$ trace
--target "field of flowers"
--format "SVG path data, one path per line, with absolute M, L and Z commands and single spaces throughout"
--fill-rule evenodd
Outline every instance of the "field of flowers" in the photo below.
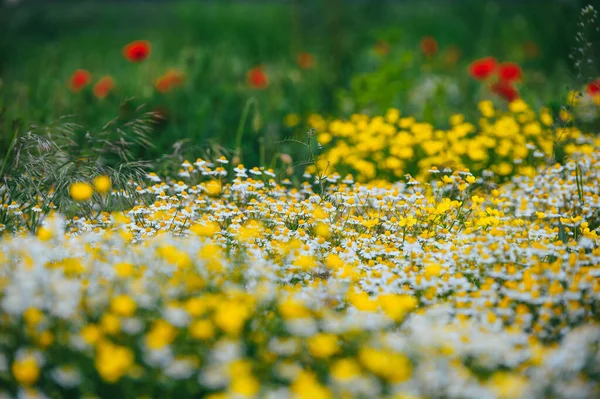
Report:
M 514 173 L 508 182 L 497 185 L 491 172 L 478 176 L 464 169 L 431 168 L 416 179 L 409 176 L 397 183 L 360 183 L 336 173 L 309 175 L 296 188 L 289 179 L 278 181 L 272 169 L 232 166 L 227 159 L 184 161 L 177 178 L 148 173 L 145 184 L 136 185 L 132 208 L 106 213 L 109 203 L 130 193 L 112 189 L 108 175 L 75 183 L 68 188 L 79 215 L 67 218 L 49 208 L 35 235 L 26 234 L 30 219 L 44 210 L 6 202 L 0 214 L 15 232 L 0 241 L 1 266 L 0 377 L 5 396 L 18 393 L 19 397 L 170 396 L 305 398 L 363 397 L 417 398 L 428 397 L 513 398 L 549 397 L 590 398 L 600 394 L 600 237 L 600 138 L 571 130 L 564 134 L 572 140 L 565 165 L 526 166 L 527 174 Z M 514 150 L 544 154 L 544 145 L 514 144 Z M 382 133 L 404 122 L 390 118 L 377 127 Z M 456 124 L 456 131 L 468 130 L 468 126 Z
M 116 57 L 100 64 L 101 41 L 85 49 L 91 56 L 59 62 L 54 51 L 83 41 L 77 38 L 39 45 L 45 65 L 34 64 L 26 53 L 0 69 L 0 129 L 0 399 L 75 398 L 342 399 L 359 398 L 587 399 L 600 397 L 600 71 L 594 69 L 593 37 L 587 31 L 597 26 L 597 12 L 589 5 L 579 12 L 573 70 L 579 80 L 548 83 L 565 60 L 552 71 L 532 61 L 542 45 L 519 42 L 518 51 L 462 58 L 462 48 L 450 43 L 451 32 L 402 38 L 391 27 L 374 42 L 358 35 L 344 38 L 361 51 L 336 72 L 332 68 L 345 57 L 324 51 L 297 51 L 292 61 L 250 62 L 251 56 L 214 50 L 233 43 L 225 39 L 211 50 L 186 47 L 170 66 L 168 40 L 141 39 L 125 42 Z M 282 12 L 300 4 L 282 6 L 236 5 L 225 19 L 219 6 L 148 6 L 148 18 L 170 10 L 200 21 L 199 9 L 211 15 L 205 21 L 235 19 L 233 27 L 246 26 L 248 6 L 263 10 L 263 33 L 280 30 Z M 72 17 L 84 8 L 47 8 L 12 4 L 10 27 L 85 21 Z M 384 22 L 387 8 L 359 5 L 339 18 L 374 13 Z M 492 2 L 480 7 L 489 24 L 500 21 L 505 9 Z M 260 43 L 258 54 L 273 54 L 276 38 Z M 323 5 L 335 27 L 337 8 Z M 0 50 L 17 48 L 0 38 Z M 42 66 L 60 71 L 56 80 Z M 97 9 L 107 22 L 113 14 Z M 100 72 L 108 64 L 118 73 Z M 417 15 L 425 9 L 406 7 Z

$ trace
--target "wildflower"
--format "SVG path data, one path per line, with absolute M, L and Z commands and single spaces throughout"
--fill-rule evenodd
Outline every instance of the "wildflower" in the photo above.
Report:
M 136 309 L 136 304 L 134 300 L 126 295 L 120 295 L 115 297 L 111 301 L 111 309 L 115 314 L 126 317 L 130 317 L 135 313 Z
M 426 36 L 421 39 L 420 44 L 420 48 L 424 56 L 428 57 L 432 57 L 434 55 L 438 52 L 438 44 L 435 38 L 431 36 Z
M 424 274 L 427 279 L 432 279 L 433 277 L 437 277 L 441 274 L 442 270 L 442 269 L 441 265 L 434 263 L 427 265 L 424 271 Z
M 91 73 L 84 69 L 77 69 L 72 75 L 69 81 L 69 85 L 70 89 L 74 92 L 78 92 L 80 91 L 91 82 Z
M 216 180 L 212 180 L 205 184 L 205 189 L 208 195 L 213 196 L 217 196 L 221 194 L 222 188 L 220 181 Z
M 509 110 L 514 113 L 518 113 L 525 112 L 529 108 L 526 102 L 521 99 L 517 99 L 519 100 L 514 101 L 509 104 Z
M 105 313 L 102 317 L 100 321 L 101 327 L 103 332 L 110 335 L 114 335 L 120 332 L 121 327 L 121 323 L 119 318 L 115 315 L 111 313 Z
M 215 317 L 215 324 L 229 335 L 236 336 L 240 334 L 246 320 L 251 315 L 246 305 L 235 301 L 228 301 L 217 306 Z
M 413 296 L 407 295 L 387 294 L 378 296 L 378 301 L 386 315 L 396 322 L 402 321 L 408 312 L 412 311 L 418 306 L 417 300 Z
M 135 268 L 133 264 L 126 262 L 119 262 L 114 265 L 114 269 L 116 273 L 116 275 L 123 278 L 127 278 L 133 276 L 134 272 L 135 272 Z
M 300 302 L 296 300 L 290 298 L 283 301 L 279 303 L 278 310 L 282 315 L 284 319 L 304 318 L 309 316 L 310 314 L 309 310 Z
M 104 76 L 94 85 L 93 90 L 94 95 L 98 98 L 102 99 L 106 97 L 114 87 L 114 79 L 109 76 Z
M 491 91 L 504 99 L 509 102 L 511 102 L 519 98 L 519 93 L 517 89 L 510 83 L 502 81 L 496 83 L 491 87 Z
M 252 68 L 247 74 L 247 81 L 250 87 L 254 89 L 266 89 L 269 83 L 268 78 L 266 74 L 262 65 Z
M 323 399 L 330 399 L 334 397 L 328 389 L 320 384 L 316 376 L 312 372 L 306 371 L 301 371 L 296 378 L 291 387 L 292 392 L 294 393 L 294 397 L 300 398 Z
M 492 57 L 485 57 L 472 62 L 469 67 L 469 71 L 472 77 L 478 80 L 483 80 L 489 77 L 493 74 L 496 69 L 497 63 L 496 59 Z
M 41 226 L 40 228 L 39 226 L 37 233 L 37 237 L 42 241 L 47 241 L 51 239 L 54 236 L 53 231 L 43 226 Z
M 305 52 L 302 52 L 297 55 L 297 64 L 303 69 L 308 69 L 313 67 L 315 63 L 314 57 L 309 53 Z
M 138 40 L 130 43 L 126 45 L 123 49 L 123 54 L 126 59 L 131 62 L 139 62 L 143 61 L 149 57 L 151 53 L 151 45 L 149 41 L 143 40 Z
M 308 346 L 310 353 L 314 356 L 318 358 L 326 358 L 330 357 L 338 351 L 338 337 L 332 334 L 323 333 L 319 333 L 308 340 Z
M 151 329 L 147 335 L 145 340 L 146 344 L 150 349 L 159 350 L 167 345 L 171 344 L 176 337 L 177 333 L 176 329 L 170 324 L 164 320 L 157 320 L 153 325 Z
M 12 366 L 12 372 L 15 378 L 19 383 L 23 385 L 30 386 L 34 384 L 39 378 L 40 374 L 40 370 L 35 358 L 33 355 L 27 355 L 23 358 L 15 361 Z
M 199 320 L 190 324 L 189 329 L 190 334 L 193 338 L 201 340 L 206 340 L 212 338 L 215 334 L 215 330 L 211 321 L 207 320 Z
M 506 63 L 501 63 L 498 67 L 498 75 L 501 80 L 505 82 L 512 82 L 520 80 L 522 76 L 522 72 L 520 67 L 517 63 L 508 62 Z
M 252 397 L 256 395 L 260 390 L 260 385 L 259 381 L 255 378 L 249 375 L 236 376 L 233 380 L 231 386 L 231 391 L 236 394 L 245 397 Z
M 214 235 L 220 231 L 220 227 L 218 223 L 211 221 L 207 221 L 209 222 L 199 223 L 194 225 L 190 227 L 190 231 L 200 236 L 210 237 Z
M 492 389 L 500 399 L 508 399 L 517 398 L 521 396 L 527 385 L 527 380 L 525 377 L 505 372 L 496 372 L 491 377 L 489 383 Z
M 359 350 L 359 358 L 364 367 L 376 374 L 395 383 L 399 383 L 407 380 L 412 375 L 412 366 L 407 357 L 400 353 L 389 353 L 382 350 L 366 347 L 364 347 Z
M 180 70 L 174 69 L 170 69 L 163 75 L 156 80 L 155 86 L 156 90 L 161 93 L 165 93 L 170 91 L 175 87 L 180 86 L 183 82 L 183 74 Z
M 85 342 L 91 345 L 95 345 L 102 337 L 102 330 L 96 325 L 92 324 L 88 324 L 82 329 L 80 333 Z
M 121 379 L 130 369 L 134 362 L 134 355 L 130 349 L 122 346 L 115 345 L 107 341 L 98 345 L 95 361 L 95 367 L 102 378 L 109 383 L 114 383 Z
M 317 236 L 327 239 L 331 236 L 331 233 L 329 225 L 325 223 L 319 223 L 315 228 L 315 232 Z
M 97 192 L 101 194 L 105 194 L 110 190 L 111 186 L 111 180 L 109 176 L 103 175 L 102 176 L 98 176 L 93 179 L 93 184 L 94 188 Z
M 360 365 L 353 359 L 349 359 L 347 358 L 338 360 L 332 365 L 331 370 L 331 374 L 335 380 L 344 381 L 350 380 L 360 375 L 361 373 Z
M 93 193 L 93 187 L 89 183 L 81 182 L 77 182 L 70 185 L 69 193 L 72 198 L 77 201 L 87 201 L 92 197 Z
M 300 124 L 301 120 L 299 116 L 297 114 L 291 113 L 287 114 L 284 118 L 284 125 L 291 128 L 296 126 Z
M 60 386 L 68 388 L 73 388 L 78 386 L 81 382 L 81 374 L 75 367 L 71 366 L 63 366 L 55 368 L 52 372 L 52 377 Z
M 600 78 L 599 78 L 587 84 L 586 89 L 589 94 L 593 96 L 600 94 Z

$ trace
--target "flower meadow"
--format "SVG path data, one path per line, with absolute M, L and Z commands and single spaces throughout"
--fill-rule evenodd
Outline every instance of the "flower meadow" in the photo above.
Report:
M 0 24 L 10 27 L 0 46 L 11 62 L 0 62 L 0 399 L 101 398 L 312 399 L 582 399 L 600 398 L 600 73 L 596 66 L 597 11 L 591 6 L 519 4 L 507 6 L 498 2 L 299 2 L 202 2 L 52 4 L 0 0 Z
M 338 170 L 355 174 L 359 181 L 370 181 L 377 178 L 392 181 L 402 177 L 407 173 L 426 179 L 431 167 L 467 168 L 475 174 L 485 173 L 497 176 L 496 180 L 507 179 L 515 173 L 532 176 L 536 173 L 536 167 L 544 164 L 557 153 L 570 155 L 576 152 L 591 154 L 597 144 L 593 139 L 593 135 L 586 134 L 571 124 L 572 114 L 562 109 L 555 118 L 546 107 L 536 112 L 522 99 L 509 102 L 507 111 L 497 107 L 488 99 L 479 103 L 480 120 L 477 124 L 466 122 L 463 114 L 454 114 L 449 119 L 450 129 L 439 129 L 429 123 L 418 121 L 412 116 L 405 116 L 397 109 L 389 109 L 384 115 L 371 117 L 363 114 L 354 114 L 348 120 L 336 119 L 328 121 L 318 115 L 313 115 L 309 122 L 317 133 L 316 138 L 319 143 L 327 146 L 312 171 Z M 600 95 L 590 96 L 591 101 L 599 102 Z
M 131 191 L 113 188 L 108 175 L 71 184 L 69 193 L 76 211 L 66 216 L 51 208 L 34 235 L 26 231 L 27 219 L 36 211 L 14 202 L 3 205 L 2 218 L 11 221 L 11 232 L 0 239 L 0 384 L 2 397 L 159 397 L 194 396 L 214 398 L 448 398 L 592 398 L 600 393 L 600 240 L 596 231 L 600 222 L 600 146 L 595 136 L 569 131 L 575 142 L 564 164 L 530 165 L 527 173 L 516 172 L 499 184 L 493 172 L 472 174 L 466 168 L 432 167 L 415 178 L 408 175 L 393 183 L 356 181 L 351 174 L 306 172 L 299 186 L 266 168 L 231 164 L 225 157 L 183 162 L 177 176 L 150 174 Z M 110 200 L 128 196 L 134 203 L 129 209 L 107 211 Z M 394 127 L 384 123 L 376 128 L 384 132 Z

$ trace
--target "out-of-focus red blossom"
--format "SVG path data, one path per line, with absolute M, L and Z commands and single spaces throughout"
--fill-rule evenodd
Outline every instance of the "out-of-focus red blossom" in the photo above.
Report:
M 374 49 L 375 53 L 381 56 L 384 56 L 390 53 L 390 46 L 388 42 L 383 40 L 379 40 L 374 46 Z
M 587 84 L 586 89 L 589 94 L 593 96 L 598 95 L 600 95 L 600 78 L 597 79 Z
M 114 81 L 112 77 L 108 76 L 104 76 L 94 85 L 93 90 L 94 95 L 98 98 L 102 99 L 106 97 L 114 87 Z
M 517 89 L 509 82 L 503 81 L 499 81 L 492 85 L 491 90 L 494 93 L 498 95 L 507 101 L 511 102 L 519 98 L 519 93 Z
M 315 63 L 314 57 L 309 53 L 306 52 L 302 52 L 297 55 L 297 62 L 301 69 L 308 69 L 313 67 Z
M 522 77 L 522 71 L 519 65 L 515 63 L 511 62 L 507 62 L 499 65 L 498 70 L 498 75 L 500 79 L 506 82 L 512 82 L 520 80 Z
M 173 88 L 181 85 L 184 79 L 183 74 L 180 70 L 176 69 L 169 69 L 165 74 L 158 78 L 155 84 L 156 90 L 162 93 L 165 93 L 169 91 Z
M 421 39 L 420 43 L 420 47 L 422 52 L 426 57 L 430 57 L 434 55 L 438 52 L 438 44 L 436 40 L 436 39 L 431 36 L 426 36 Z
M 76 92 L 80 91 L 91 82 L 92 77 L 90 72 L 84 69 L 77 69 L 72 75 L 69 81 L 69 86 L 72 91 Z
M 123 49 L 123 54 L 126 59 L 131 62 L 140 62 L 146 59 L 150 56 L 151 50 L 151 45 L 149 41 L 143 40 L 138 40 L 130 43 L 126 45 Z
M 474 61 L 469 65 L 469 71 L 472 77 L 478 80 L 483 80 L 491 76 L 494 72 L 497 66 L 497 62 L 495 58 L 491 57 L 486 57 Z
M 254 89 L 265 89 L 268 85 L 268 77 L 264 71 L 263 66 L 257 66 L 248 71 L 247 76 L 247 81 L 250 87 Z

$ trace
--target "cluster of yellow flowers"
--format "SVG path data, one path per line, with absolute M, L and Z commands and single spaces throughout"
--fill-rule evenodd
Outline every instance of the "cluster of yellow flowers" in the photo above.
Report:
M 455 114 L 449 119 L 450 129 L 439 129 L 429 123 L 417 122 L 413 116 L 403 117 L 398 109 L 391 109 L 383 116 L 371 117 L 357 113 L 348 120 L 333 120 L 328 122 L 317 115 L 312 115 L 307 122 L 317 130 L 317 141 L 326 148 L 316 166 L 311 168 L 309 172 L 334 171 L 344 174 L 352 172 L 362 182 L 385 178 L 394 180 L 407 174 L 424 177 L 431 167 L 459 169 L 467 168 L 473 173 L 479 174 L 483 172 L 496 175 L 500 181 L 515 174 L 533 176 L 536 172 L 536 167 L 545 163 L 559 153 L 572 154 L 576 152 L 590 153 L 600 140 L 595 136 L 586 136 L 576 128 L 566 126 L 572 117 L 567 111 L 561 111 L 559 120 L 555 120 L 548 109 L 542 109 L 538 114 L 520 99 L 509 103 L 509 110 L 505 112 L 495 109 L 492 102 L 485 100 L 478 105 L 482 116 L 477 126 L 465 121 L 463 114 Z
M 47 217 L 36 235 L 6 233 L 0 240 L 0 397 L 138 397 L 193 396 L 213 398 L 491 398 L 583 398 L 600 396 L 600 237 L 600 151 L 581 150 L 565 164 L 538 169 L 537 173 L 513 176 L 512 181 L 493 188 L 486 179 L 467 172 L 431 169 L 431 177 L 384 185 L 363 184 L 331 176 L 322 193 L 306 181 L 297 188 L 275 180 L 272 170 L 228 165 L 228 159 L 184 161 L 178 180 L 148 173 L 148 184 L 137 187 L 138 203 L 124 212 L 99 212 L 67 219 L 56 213 Z M 73 198 L 96 205 L 91 184 L 71 187 Z M 96 181 L 96 192 L 110 186 L 110 180 Z M 104 195 L 121 196 L 128 194 L 115 190 Z M 20 212 L 18 204 L 6 212 Z
M 94 190 L 101 195 L 103 195 L 109 192 L 111 188 L 111 181 L 108 176 L 102 175 L 94 178 L 92 184 L 87 183 L 82 181 L 71 184 L 69 191 L 70 196 L 77 201 L 86 201 L 93 197 Z

